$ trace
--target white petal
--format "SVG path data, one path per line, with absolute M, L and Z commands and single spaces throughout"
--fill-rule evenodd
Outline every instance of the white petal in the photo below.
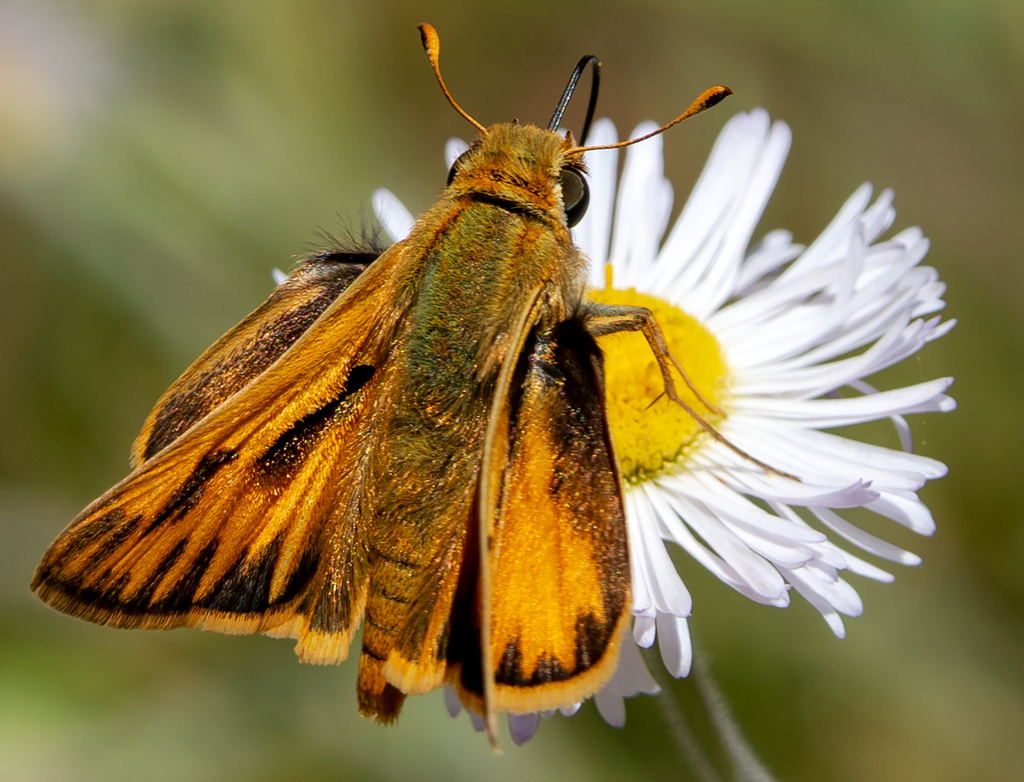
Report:
M 620 659 L 615 674 L 605 687 L 595 695 L 595 703 L 603 719 L 611 726 L 622 728 L 625 723 L 625 710 L 624 697 L 631 697 L 640 693 L 654 694 L 660 691 L 646 667 L 637 646 L 627 641 L 621 644 Z
M 654 601 L 649 584 L 652 577 L 647 568 L 648 559 L 643 554 L 645 546 L 643 531 L 645 526 L 656 525 L 650 504 L 642 493 L 626 490 L 624 498 L 627 523 L 627 533 L 631 567 L 631 588 L 633 604 L 632 609 L 634 616 L 646 616 L 652 618 L 656 615 Z
M 766 235 L 751 251 L 744 260 L 737 283 L 737 293 L 743 293 L 765 276 L 798 257 L 806 249 L 801 245 L 792 244 L 792 234 L 787 231 L 775 230 Z
M 845 638 L 845 626 L 839 614 L 833 606 L 815 590 L 811 588 L 806 579 L 789 572 L 790 580 L 797 592 L 803 597 L 816 609 L 820 612 L 837 638 Z
M 687 620 L 682 617 L 659 614 L 657 621 L 657 631 L 659 647 L 662 660 L 668 672 L 675 678 L 680 678 L 688 675 L 692 664 L 692 647 Z
M 373 192 L 372 199 L 372 206 L 377 217 L 386 232 L 393 242 L 397 242 L 406 238 L 413 228 L 415 221 L 413 217 L 396 196 L 386 189 L 381 188 Z
M 443 689 L 445 706 L 448 713 L 453 718 L 458 716 L 462 710 L 462 706 L 457 694 L 452 688 L 445 686 Z
M 636 644 L 642 648 L 650 648 L 654 643 L 656 636 L 656 630 L 655 617 L 647 615 L 637 615 L 634 617 L 633 634 L 633 638 Z
M 868 476 L 876 483 L 884 487 L 898 486 L 914 490 L 922 487 L 925 481 L 943 477 L 947 472 L 945 465 L 927 457 L 861 442 L 830 433 L 799 427 L 784 421 L 762 420 L 747 429 L 756 443 L 764 439 L 777 443 L 786 443 L 790 451 L 801 451 L 812 462 L 824 465 L 831 472 L 839 471 L 838 481 L 842 481 L 842 474 L 851 478 Z
M 588 209 L 573 231 L 574 240 L 591 262 L 589 283 L 592 287 L 603 289 L 605 280 L 604 267 L 608 260 L 608 250 L 611 234 L 612 216 L 615 200 L 618 150 L 601 150 L 584 153 L 584 160 L 590 172 L 589 184 L 591 197 Z M 594 123 L 587 143 L 595 146 L 614 143 L 618 140 L 614 124 L 607 119 L 599 119 Z
M 637 646 L 626 639 L 621 646 L 619 662 L 615 673 L 603 690 L 621 697 L 632 697 L 640 693 L 654 694 L 661 691 L 649 672 Z
M 457 158 L 465 152 L 469 146 L 465 141 L 457 137 L 453 137 L 446 142 L 444 155 L 447 168 L 451 168 Z
M 808 247 L 807 251 L 784 272 L 781 278 L 793 278 L 804 274 L 816 267 L 826 264 L 832 259 L 843 256 L 848 248 L 851 232 L 856 220 L 860 218 L 869 204 L 872 191 L 870 183 L 865 183 L 850 197 L 833 220 L 812 244 Z
M 855 356 L 827 364 L 818 363 L 830 357 L 825 355 L 810 356 L 817 350 L 803 354 L 793 361 L 754 368 L 743 368 L 732 388 L 732 393 L 738 395 L 761 395 L 776 394 L 788 396 L 816 397 L 846 385 L 852 385 L 862 377 L 873 374 L 903 360 L 921 348 L 940 325 L 938 320 L 908 322 L 909 316 L 904 305 L 899 303 L 898 308 L 903 310 L 903 316 L 897 321 L 890 323 L 886 333 L 877 333 L 877 322 L 869 322 L 862 327 L 871 339 L 878 339 L 869 349 Z M 829 354 L 845 354 L 860 347 L 862 340 L 858 329 L 847 332 L 843 339 L 833 341 L 825 346 Z
M 842 449 L 829 450 L 823 442 L 818 449 L 812 441 L 805 444 L 800 435 L 812 432 L 785 421 L 762 421 L 740 429 L 737 422 L 722 427 L 723 433 L 731 442 L 774 468 L 799 477 L 801 484 L 795 486 L 792 481 L 756 470 L 740 456 L 722 446 L 709 446 L 700 458 L 715 461 L 731 471 L 727 477 L 715 476 L 727 483 L 742 485 L 745 491 L 765 492 L 776 497 L 780 491 L 787 493 L 795 499 L 804 497 L 804 504 L 821 494 L 823 486 L 829 493 L 841 487 L 843 498 L 821 499 L 815 504 L 826 504 L 835 507 L 852 507 L 865 504 L 879 498 L 883 491 L 913 492 L 921 488 L 925 480 L 923 473 L 906 470 L 884 470 L 856 459 Z
M 942 393 L 952 384 L 952 378 L 944 378 L 912 386 L 886 391 L 873 395 L 841 399 L 792 400 L 788 399 L 746 396 L 734 399 L 730 407 L 739 412 L 750 413 L 803 422 L 818 428 L 832 428 L 875 420 L 894 414 L 908 414 L 916 412 L 945 412 L 953 409 L 956 404 Z
M 921 559 L 915 555 L 864 531 L 844 519 L 837 514 L 827 508 L 817 507 L 812 507 L 810 511 L 826 525 L 842 537 L 867 552 L 891 561 L 910 566 L 915 566 L 921 564 Z
M 762 557 L 754 552 L 705 507 L 669 487 L 668 491 L 661 493 L 673 510 L 719 555 L 751 590 L 769 602 L 775 604 L 786 599 L 785 583 L 775 568 Z
M 508 718 L 508 727 L 511 738 L 516 745 L 520 746 L 530 740 L 536 732 L 540 721 L 540 713 L 533 712 L 526 714 L 517 714 L 509 713 Z
M 629 147 L 616 204 L 615 225 L 609 262 L 613 265 L 616 283 L 619 288 L 641 285 L 654 261 L 672 207 L 672 187 L 663 176 L 662 136 L 656 136 L 646 142 Z M 657 130 L 654 123 L 644 123 L 635 129 L 632 138 Z
M 671 282 L 675 291 L 683 292 L 692 289 L 703 276 L 716 254 L 711 237 L 723 233 L 725 215 L 741 196 L 752 168 L 764 144 L 769 128 L 768 113 L 761 111 L 734 116 L 722 130 L 702 173 L 659 255 L 659 267 L 664 272 L 662 284 Z M 701 255 L 702 247 L 713 247 Z M 677 297 L 676 301 L 681 307 L 686 304 Z
M 777 181 L 790 146 L 791 134 L 785 123 L 774 123 L 753 167 L 741 198 L 737 200 L 728 220 L 728 229 L 724 231 L 713 262 L 699 283 L 691 287 L 683 288 L 677 284 L 668 294 L 669 299 L 676 302 L 692 315 L 703 319 L 715 311 L 732 295 L 738 284 L 741 264 L 751 237 Z
M 659 612 L 682 617 L 689 616 L 692 609 L 692 598 L 678 574 L 661 538 L 658 525 L 654 524 L 641 525 L 642 551 L 648 576 L 648 589 L 652 599 L 653 607 Z
M 802 525 L 797 525 L 766 512 L 741 495 L 706 475 L 695 474 L 683 474 L 666 478 L 664 482 L 677 486 L 688 495 L 703 502 L 720 513 L 727 514 L 729 519 L 752 532 L 769 536 L 778 541 L 791 544 L 815 543 L 824 541 L 826 537 L 821 533 Z
M 724 429 L 722 433 L 738 446 L 775 468 L 797 475 L 801 481 L 766 472 L 718 442 L 710 443 L 691 456 L 692 468 L 705 468 L 716 478 L 741 493 L 749 494 L 760 499 L 779 501 L 798 506 L 821 505 L 832 507 L 859 507 L 878 498 L 879 492 L 871 488 L 871 482 L 857 479 L 846 485 L 837 485 L 831 480 L 819 480 L 818 472 L 799 458 L 800 453 L 787 451 L 781 442 L 762 448 L 751 448 L 752 439 Z
M 844 580 L 822 580 L 810 567 L 784 571 L 786 575 L 797 591 L 808 600 L 829 620 L 828 614 L 834 611 L 849 616 L 859 616 L 863 611 L 863 605 L 856 591 Z
M 651 488 L 645 487 L 634 491 L 644 491 L 648 493 L 651 503 L 657 514 L 663 537 L 676 543 L 681 546 L 702 565 L 722 581 L 756 602 L 781 606 L 788 605 L 788 597 L 785 591 L 785 585 L 780 578 L 776 590 L 767 595 L 760 594 L 748 585 L 733 567 L 702 545 L 682 522 L 675 510 L 671 508 L 656 484 Z
M 889 418 L 897 432 L 903 451 L 909 454 L 913 452 L 914 444 L 912 433 L 906 418 L 900 415 L 891 415 Z M 878 389 L 861 380 L 851 380 L 848 384 L 850 388 L 865 394 L 870 394 L 879 393 Z M 941 466 L 945 475 L 945 465 L 935 462 Z
M 624 727 L 626 719 L 625 704 L 623 698 L 604 689 L 598 692 L 594 697 L 595 704 L 599 713 L 606 723 L 612 727 L 620 728 Z
M 902 497 L 893 492 L 883 492 L 879 498 L 867 504 L 868 508 L 907 527 L 919 534 L 929 536 L 935 532 L 936 526 L 929 509 L 914 496 L 910 497 Z

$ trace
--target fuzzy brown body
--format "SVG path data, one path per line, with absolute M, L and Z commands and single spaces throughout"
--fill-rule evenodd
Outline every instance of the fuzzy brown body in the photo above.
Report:
M 301 660 L 324 664 L 343 660 L 361 622 L 364 631 L 358 689 L 362 713 L 390 722 L 407 696 L 449 683 L 477 713 L 538 711 L 576 703 L 600 689 L 613 673 L 629 607 L 629 567 L 621 488 L 605 417 L 601 357 L 593 335 L 640 326 L 629 313 L 600 310 L 584 298 L 585 260 L 571 242 L 559 180 L 565 170 L 582 173 L 581 153 L 557 133 L 514 124 L 492 126 L 458 163 L 449 187 L 406 238 L 373 260 L 359 254 L 325 253 L 306 260 L 259 309 L 201 356 L 158 402 L 133 450 L 133 473 L 86 509 L 51 546 L 32 581 L 37 594 L 59 610 L 99 623 L 122 627 L 191 627 L 296 638 Z

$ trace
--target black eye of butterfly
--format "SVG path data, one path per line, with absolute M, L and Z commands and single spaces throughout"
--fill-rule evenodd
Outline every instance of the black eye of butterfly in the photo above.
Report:
M 463 159 L 469 151 L 468 149 L 459 155 L 453 163 L 449 171 L 446 184 L 446 187 L 451 185 Z
M 582 173 L 572 168 L 563 168 L 560 175 L 560 179 L 564 206 L 566 214 L 566 221 L 569 227 L 573 227 L 581 220 L 587 209 L 589 202 L 589 188 Z

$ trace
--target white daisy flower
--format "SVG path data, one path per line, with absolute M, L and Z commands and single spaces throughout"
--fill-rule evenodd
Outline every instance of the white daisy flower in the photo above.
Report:
M 888 583 L 895 577 L 832 540 L 887 561 L 916 566 L 920 558 L 844 520 L 841 510 L 863 507 L 925 536 L 936 529 L 930 513 L 915 492 L 947 471 L 942 463 L 913 453 L 904 414 L 953 410 L 948 378 L 879 393 L 863 379 L 904 359 L 953 327 L 932 314 L 942 309 L 944 287 L 933 268 L 920 266 L 929 246 L 920 229 L 910 228 L 883 242 L 878 239 L 895 221 L 890 190 L 870 204 L 871 186 L 859 187 L 818 239 L 807 248 L 793 244 L 790 233 L 774 230 L 751 248 L 751 237 L 780 174 L 792 138 L 788 127 L 757 110 L 736 116 L 725 126 L 686 206 L 666 238 L 674 191 L 663 175 L 662 136 L 630 147 L 616 197 L 617 150 L 587 152 L 591 193 L 590 209 L 575 230 L 575 239 L 591 260 L 592 296 L 601 302 L 650 306 L 677 358 L 703 399 L 679 383 L 679 394 L 710 421 L 727 443 L 710 436 L 681 407 L 664 398 L 660 370 L 640 334 L 602 336 L 611 429 L 627 488 L 625 499 L 633 580 L 633 644 L 625 642 L 618 672 L 594 700 L 601 715 L 613 726 L 625 724 L 624 697 L 659 691 L 637 650 L 658 641 L 662 661 L 674 678 L 688 675 L 693 657 L 687 623 L 693 602 L 667 551 L 666 542 L 677 544 L 725 583 L 756 602 L 779 607 L 789 605 L 791 587 L 819 611 L 838 638 L 846 634 L 841 616 L 859 616 L 864 606 L 842 571 Z M 904 446 L 901 452 L 822 431 L 885 418 L 893 420 Z M 374 209 L 394 241 L 405 237 L 414 219 L 392 194 L 382 189 L 373 196 Z M 513 715 L 508 727 L 519 744 L 536 731 L 538 715 Z M 599 146 L 617 141 L 612 123 L 601 119 L 587 142 Z M 450 164 L 466 145 L 452 140 L 445 151 Z M 457 698 L 447 698 L 450 714 L 458 714 Z M 644 123 L 632 137 L 657 129 Z

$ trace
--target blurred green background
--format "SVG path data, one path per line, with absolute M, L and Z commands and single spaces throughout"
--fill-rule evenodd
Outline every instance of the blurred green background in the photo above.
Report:
M 613 117 L 622 133 L 644 118 L 669 119 L 709 84 L 730 84 L 736 97 L 666 137 L 667 170 L 681 205 L 723 123 L 736 111 L 761 105 L 793 127 L 794 150 L 759 233 L 781 226 L 810 242 L 863 179 L 897 189 L 898 228 L 919 224 L 934 241 L 929 260 L 950 284 L 947 315 L 961 320 L 953 333 L 880 379 L 888 387 L 954 374 L 959 412 L 913 420 L 919 451 L 948 462 L 951 475 L 923 491 L 940 527 L 932 540 L 890 526 L 886 537 L 924 556 L 921 568 L 899 570 L 893 586 L 855 580 L 867 607 L 840 642 L 800 599 L 784 612 L 751 604 L 681 557 L 680 566 L 695 598 L 694 634 L 751 745 L 783 780 L 1024 780 L 1024 524 L 1021 487 L 1024 326 L 1024 5 L 1018 0 L 783 2 L 744 0 L 413 2 L 126 0 L 0 0 L 0 614 L 0 779 L 20 780 L 688 779 L 657 699 L 630 700 L 625 730 L 605 727 L 590 704 L 575 718 L 546 720 L 534 742 L 495 758 L 464 718 L 449 720 L 437 694 L 410 700 L 397 728 L 383 730 L 356 717 L 353 663 L 325 669 L 297 665 L 289 642 L 185 632 L 118 632 L 63 618 L 34 599 L 26 586 L 45 546 L 85 504 L 126 474 L 128 448 L 151 404 L 192 358 L 270 293 L 270 271 L 368 216 L 371 190 L 387 185 L 415 212 L 427 207 L 444 182 L 443 142 L 470 130 L 441 97 L 420 48 L 415 24 L 429 20 L 441 33 L 446 81 L 464 107 L 485 124 L 513 118 L 544 123 L 577 57 L 595 52 L 605 63 L 600 114 Z M 672 696 L 702 736 L 708 732 L 690 682 L 683 681 Z M 891 430 L 870 433 L 893 445 Z

